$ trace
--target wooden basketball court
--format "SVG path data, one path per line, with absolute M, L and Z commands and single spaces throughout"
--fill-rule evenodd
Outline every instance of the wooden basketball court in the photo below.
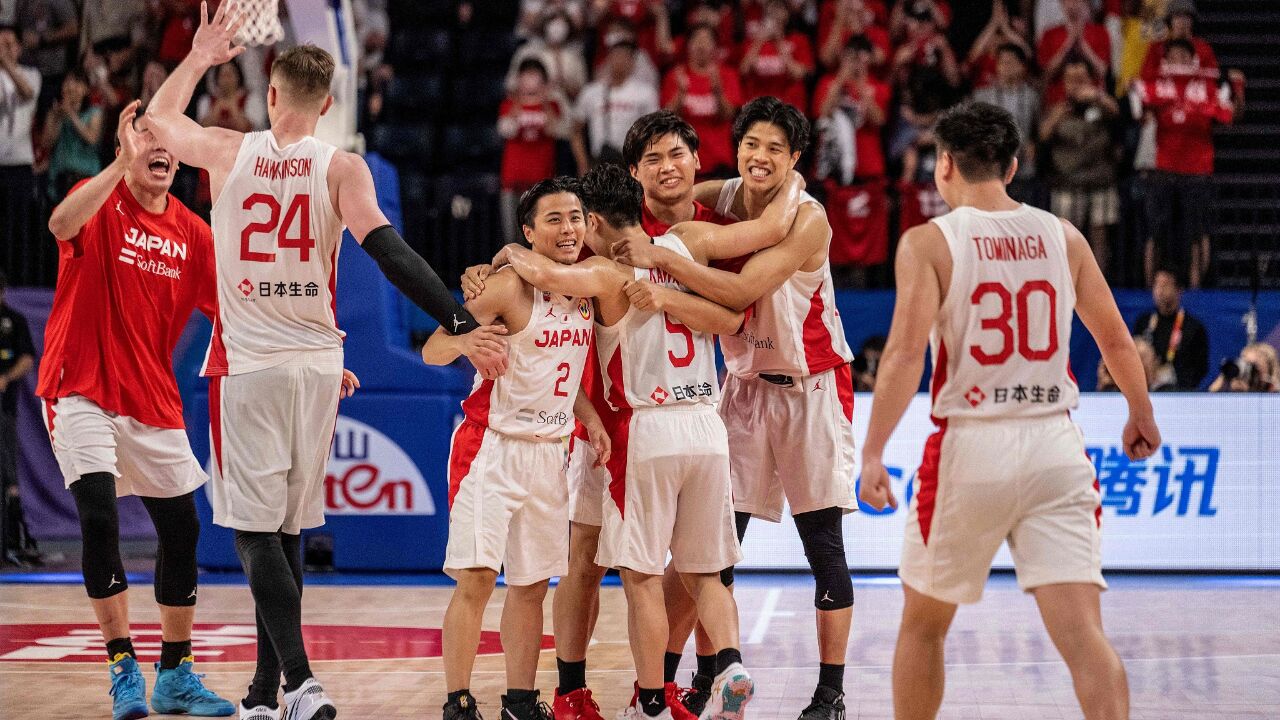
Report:
M 1117 577 L 1104 597 L 1105 625 L 1128 669 L 1135 720 L 1222 720 L 1280 718 L 1280 579 L 1179 578 Z M 311 585 L 304 593 L 305 614 L 312 656 L 385 658 L 312 661 L 314 670 L 338 704 L 341 717 L 350 719 L 437 718 L 444 695 L 442 664 L 431 628 L 439 629 L 450 586 Z M 941 718 L 953 720 L 1060 720 L 1079 718 L 1068 673 L 1039 624 L 1033 600 L 1019 592 L 1010 577 L 993 578 L 983 603 L 960 610 L 947 645 L 948 685 Z M 88 604 L 80 585 L 0 585 L 0 716 L 8 720 L 64 720 L 109 717 L 108 680 Z M 757 679 L 758 694 L 747 714 L 753 718 L 795 718 L 807 702 L 817 675 L 809 578 L 797 575 L 743 576 L 738 587 L 745 661 Z M 846 677 L 848 718 L 892 718 L 889 671 L 901 600 L 896 580 L 875 578 L 856 584 L 857 603 Z M 253 612 L 247 586 L 205 584 L 200 588 L 198 670 L 207 674 L 206 684 L 224 696 L 238 701 L 252 673 L 251 661 L 215 662 L 216 657 L 251 657 Z M 609 719 L 629 700 L 634 676 L 626 638 L 625 605 L 620 587 L 603 588 L 600 620 L 589 658 L 589 683 Z M 498 697 L 504 687 L 502 656 L 480 656 L 472 689 L 489 720 L 498 718 Z M 131 593 L 133 623 L 144 628 L 159 621 L 149 585 L 135 585 Z M 556 681 L 553 651 L 544 651 L 538 682 L 547 702 Z M 136 635 L 150 688 L 154 680 L 145 632 Z M 485 629 L 497 631 L 502 589 L 485 615 Z M 63 652 L 74 654 L 63 660 L 12 660 L 13 655 Z M 236 647 L 217 639 L 239 633 Z

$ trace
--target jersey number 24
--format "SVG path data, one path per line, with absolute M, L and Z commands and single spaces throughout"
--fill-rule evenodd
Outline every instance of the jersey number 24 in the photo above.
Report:
M 276 261 L 276 253 L 271 251 L 265 252 L 252 250 L 251 242 L 254 234 L 269 234 L 277 230 L 276 246 L 281 249 L 296 249 L 299 254 L 299 262 L 309 262 L 310 252 L 316 245 L 310 231 L 310 196 L 306 194 L 295 195 L 290 202 L 282 223 L 280 222 L 281 204 L 273 195 L 255 193 L 245 198 L 242 208 L 250 212 L 259 205 L 266 205 L 270 215 L 265 221 L 250 223 L 241 232 L 240 257 L 241 261 L 270 263 Z M 288 236 L 295 223 L 295 217 L 299 226 L 297 237 Z

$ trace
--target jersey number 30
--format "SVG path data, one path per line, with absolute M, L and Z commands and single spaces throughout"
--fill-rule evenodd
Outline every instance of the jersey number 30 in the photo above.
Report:
M 1045 280 L 1032 280 L 1023 284 L 1016 294 L 1016 334 L 1013 326 L 1015 297 L 1005 285 L 995 282 L 983 282 L 976 287 L 971 296 L 971 304 L 979 306 L 987 295 L 995 295 L 1000 301 L 998 316 L 981 318 L 981 329 L 998 331 L 1002 337 L 1000 348 L 994 353 L 987 352 L 981 345 L 974 344 L 969 347 L 970 354 L 979 364 L 987 366 L 1003 364 L 1011 357 L 1016 347 L 1018 354 L 1028 361 L 1047 361 L 1055 355 L 1059 346 L 1056 315 L 1056 292 L 1052 284 Z M 1032 348 L 1029 329 L 1030 322 L 1029 299 L 1033 293 L 1042 293 L 1048 301 L 1048 339 L 1044 348 Z
M 276 252 L 261 252 L 253 250 L 251 246 L 252 235 L 267 234 L 277 230 L 276 246 L 282 249 L 297 249 L 300 262 L 309 262 L 310 252 L 316 245 L 310 231 L 310 197 L 306 194 L 296 195 L 289 204 L 282 224 L 280 220 L 281 204 L 275 197 L 267 194 L 255 193 L 245 198 L 242 209 L 252 212 L 258 205 L 266 205 L 270 215 L 265 221 L 252 223 L 246 226 L 241 233 L 241 261 L 270 263 L 276 260 Z M 299 234 L 295 237 L 288 236 L 295 223 L 295 218 L 299 218 Z

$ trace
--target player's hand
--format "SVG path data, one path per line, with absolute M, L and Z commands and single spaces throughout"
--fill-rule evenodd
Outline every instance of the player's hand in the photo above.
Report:
M 604 467 L 610 458 L 611 454 L 611 439 L 602 424 L 596 423 L 585 424 L 588 434 L 589 442 L 596 455 L 596 461 L 593 467 Z
M 507 342 L 504 337 L 508 331 L 504 325 L 493 324 L 480 327 L 468 333 L 455 337 L 461 353 L 469 359 L 483 378 L 490 380 L 498 378 L 506 372 L 508 363 Z
M 510 253 L 513 247 L 518 248 L 523 247 L 514 243 L 509 243 L 501 248 L 491 261 L 491 268 L 496 269 L 506 265 L 510 264 Z
M 493 265 L 484 264 L 468 267 L 461 279 L 461 285 L 464 302 L 474 299 L 483 293 L 485 285 L 484 281 L 493 271 Z
M 655 247 L 651 241 L 641 241 L 638 237 L 617 241 L 612 245 L 611 250 L 614 259 L 623 264 L 639 268 L 653 268 L 657 266 Z
M 631 304 L 638 309 L 648 312 L 660 312 L 665 308 L 664 295 L 666 289 L 645 280 L 635 280 L 624 283 L 623 290 Z
M 1149 413 L 1136 415 L 1131 413 L 1122 433 L 1122 441 L 1127 457 L 1132 460 L 1142 460 L 1152 456 L 1161 444 L 1161 436 L 1153 416 Z
M 878 510 L 883 510 L 886 505 L 896 510 L 898 506 L 897 500 L 892 491 L 890 483 L 890 477 L 880 458 L 864 456 L 861 477 L 859 496 L 860 501 Z
M 358 377 L 351 371 L 344 368 L 342 374 L 342 383 L 340 393 L 340 399 L 345 399 L 353 396 L 360 385 Z
M 220 4 L 217 11 L 210 20 L 206 1 L 202 1 L 200 15 L 201 21 L 192 41 L 191 55 L 210 67 L 226 63 L 245 51 L 245 46 L 235 44 L 235 37 L 247 19 L 247 14 L 240 12 L 239 5 L 231 0 L 226 0 Z
M 120 144 L 120 158 L 126 167 L 132 164 L 142 153 L 143 143 L 140 133 L 133 126 L 141 100 L 135 100 L 124 107 L 120 114 L 117 134 Z

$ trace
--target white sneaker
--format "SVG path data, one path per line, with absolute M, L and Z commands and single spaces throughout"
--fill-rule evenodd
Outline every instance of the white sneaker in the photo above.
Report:
M 337 714 L 336 706 L 326 695 L 323 688 L 315 678 L 309 678 L 295 690 L 284 694 L 285 705 L 287 709 L 286 716 L 289 720 L 333 720 Z
M 264 705 L 259 705 L 251 709 L 246 707 L 241 702 L 239 705 L 239 716 L 240 720 L 281 720 L 282 709 L 279 707 L 272 709 Z
M 740 663 L 734 663 L 715 677 L 712 687 L 711 695 L 703 711 L 698 720 L 743 720 L 746 705 L 754 695 L 754 682 L 749 674 Z
M 616 716 L 616 720 L 673 720 L 669 706 L 656 716 L 651 717 L 638 710 L 635 706 L 628 706 L 619 711 Z

